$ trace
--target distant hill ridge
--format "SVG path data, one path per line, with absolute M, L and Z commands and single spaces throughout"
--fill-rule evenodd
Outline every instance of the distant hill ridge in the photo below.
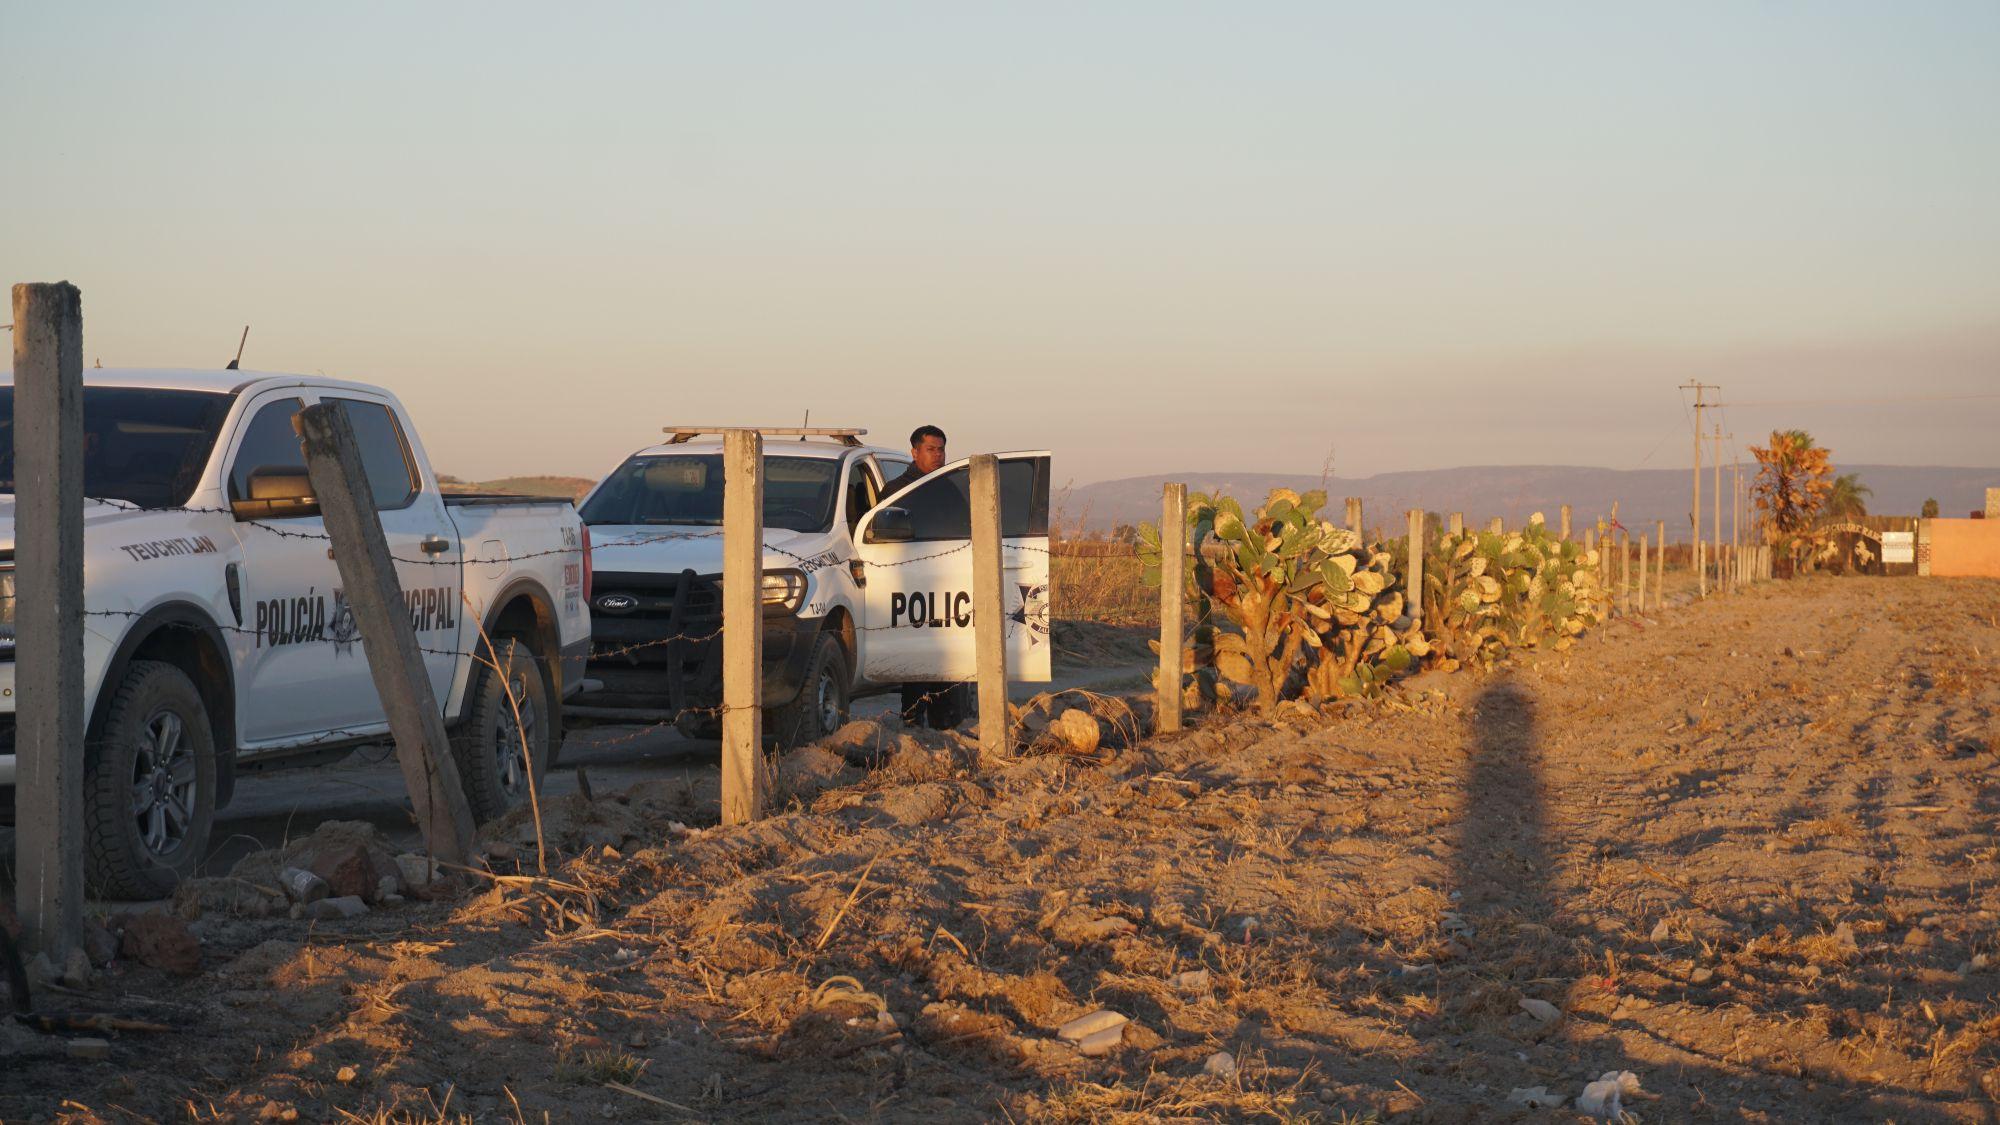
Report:
M 438 478 L 441 489 L 448 493 L 509 493 L 523 495 L 556 497 L 578 500 L 596 484 L 593 479 L 567 476 L 515 476 L 475 482 L 439 473 Z
M 1361 478 L 1333 478 L 1325 484 L 1332 518 L 1339 520 L 1344 496 L 1361 496 L 1368 526 L 1389 528 L 1411 507 L 1439 513 L 1463 512 L 1469 524 L 1481 525 L 1498 515 L 1513 526 L 1539 510 L 1554 524 L 1562 504 L 1570 503 L 1576 527 L 1611 513 L 1615 500 L 1620 521 L 1628 528 L 1648 528 L 1665 519 L 1669 541 L 1687 540 L 1692 481 L 1689 469 L 1625 470 L 1583 466 L 1507 465 L 1387 473 Z M 1071 487 L 1052 499 L 1065 527 L 1098 530 L 1158 519 L 1162 482 L 1184 480 L 1192 492 L 1225 493 L 1244 501 L 1259 500 L 1279 486 L 1303 492 L 1323 487 L 1319 475 L 1242 472 L 1188 472 L 1135 477 Z M 2000 487 L 2000 468 L 1840 464 L 1835 471 L 1858 473 L 1861 483 L 1873 489 L 1867 510 L 1882 515 L 1918 515 L 1925 499 L 1938 499 L 1941 515 L 1962 517 L 1983 507 L 1986 487 Z M 1703 527 L 1711 527 L 1713 469 L 1703 468 Z M 1722 534 L 1729 535 L 1731 487 L 1729 468 L 1722 472 Z M 1747 496 L 1755 465 L 1744 466 L 1744 521 L 1752 514 Z

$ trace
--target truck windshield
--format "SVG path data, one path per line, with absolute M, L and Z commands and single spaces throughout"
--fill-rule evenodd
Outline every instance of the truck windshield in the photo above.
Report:
M 581 508 L 581 519 L 589 525 L 654 524 L 721 526 L 723 509 L 722 456 L 690 454 L 632 458 L 619 467 Z M 841 463 L 838 459 L 768 456 L 763 459 L 765 527 L 804 532 L 824 531 L 831 525 Z
M 86 386 L 83 390 L 84 496 L 112 500 L 149 509 L 184 505 L 197 486 L 234 396 L 226 393 L 140 388 Z M 15 492 L 15 434 L 14 387 L 0 387 L 0 479 L 0 491 Z

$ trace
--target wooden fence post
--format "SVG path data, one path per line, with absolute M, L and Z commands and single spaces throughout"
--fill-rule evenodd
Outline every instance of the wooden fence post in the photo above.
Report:
M 1365 530 L 1363 524 L 1363 514 L 1362 499 L 1358 497 L 1347 497 L 1345 501 L 1347 526 L 1357 537 L 1365 540 Z
M 308 472 L 346 597 L 361 633 L 364 654 L 396 747 L 399 764 L 431 857 L 444 862 L 468 866 L 473 856 L 473 816 L 411 622 L 409 604 L 403 595 L 351 424 L 342 406 L 326 401 L 301 410 L 298 422 Z
M 46 954 L 59 969 L 81 944 L 84 891 L 85 687 L 83 677 L 83 437 L 80 291 L 68 282 L 16 284 L 12 289 L 14 412 L 13 432 L 16 505 L 16 566 L 14 594 L 17 787 L 15 792 L 18 906 L 27 947 Z
M 1163 734 L 1178 731 L 1182 727 L 1185 575 L 1186 527 L 1186 484 L 1168 481 L 1163 488 L 1160 540 L 1161 557 L 1160 658 L 1156 696 L 1156 731 Z
M 1408 509 L 1408 544 L 1406 578 L 1406 611 L 1415 622 L 1422 623 L 1423 567 L 1425 524 L 1425 514 L 1422 508 Z
M 762 745 L 761 677 L 762 671 L 763 488 L 762 483 L 762 436 L 756 430 L 732 429 L 724 433 L 723 699 L 722 732 L 722 823 L 739 825 L 759 819 L 764 813 L 768 788 Z
M 1566 503 L 1560 506 L 1560 525 L 1561 539 L 1568 541 L 1571 537 L 1572 506 Z
M 1455 539 L 1464 533 L 1464 518 L 1462 513 L 1452 512 L 1449 518 L 1449 534 Z
M 999 470 L 997 457 L 991 454 L 974 455 L 970 462 L 970 489 L 973 578 L 973 617 L 977 658 L 978 730 L 981 756 L 990 759 L 1004 757 L 1009 749 L 1003 559 Z

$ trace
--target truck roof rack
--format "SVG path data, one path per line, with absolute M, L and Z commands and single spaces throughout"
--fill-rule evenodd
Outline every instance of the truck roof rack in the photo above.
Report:
M 833 427 L 746 427 L 671 425 L 662 428 L 669 437 L 667 444 L 683 444 L 698 436 L 720 434 L 732 429 L 749 429 L 768 437 L 797 437 L 803 440 L 810 437 L 831 438 L 844 445 L 858 447 L 863 443 L 859 440 L 869 432 L 863 428 Z

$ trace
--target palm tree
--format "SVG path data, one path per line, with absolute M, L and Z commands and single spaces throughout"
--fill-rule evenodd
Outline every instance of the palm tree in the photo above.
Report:
M 1768 447 L 1750 449 L 1760 466 L 1754 492 L 1758 508 L 1764 513 L 1770 539 L 1777 544 L 1805 531 L 1821 512 L 1831 485 L 1830 451 L 1817 446 L 1810 434 L 1802 430 L 1773 431 Z
M 1872 489 L 1859 481 L 1857 472 L 1838 475 L 1833 481 L 1821 509 L 1829 519 L 1860 519 L 1867 515 L 1866 498 L 1872 497 Z

